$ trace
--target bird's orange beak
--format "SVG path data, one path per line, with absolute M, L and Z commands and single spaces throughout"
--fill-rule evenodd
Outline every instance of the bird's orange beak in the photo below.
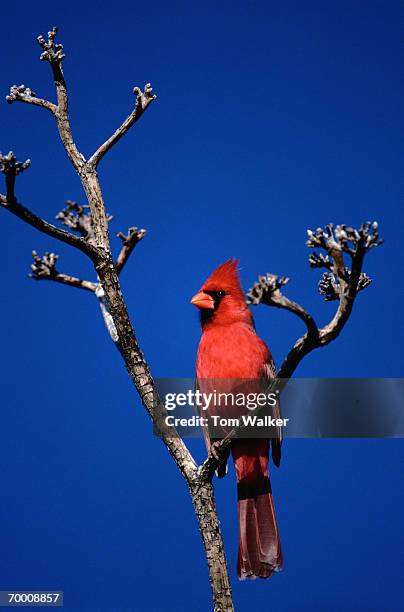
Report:
M 200 309 L 208 309 L 210 310 L 215 308 L 215 304 L 213 298 L 209 295 L 201 291 L 196 294 L 195 294 L 191 300 L 191 304 L 195 306 Z

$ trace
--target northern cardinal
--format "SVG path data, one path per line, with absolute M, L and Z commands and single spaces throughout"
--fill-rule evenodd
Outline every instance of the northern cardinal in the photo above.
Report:
M 202 334 L 198 351 L 196 367 L 197 384 L 204 385 L 208 381 L 224 379 L 224 384 L 231 385 L 231 381 L 256 380 L 262 392 L 268 385 L 268 380 L 274 376 L 275 370 L 271 354 L 265 343 L 256 334 L 252 315 L 246 304 L 237 269 L 238 262 L 232 259 L 218 267 L 211 275 L 191 301 L 200 311 Z M 238 575 L 240 579 L 267 578 L 282 567 L 282 554 L 268 470 L 268 459 L 270 444 L 272 448 L 272 457 L 277 466 L 280 461 L 280 439 L 234 439 L 231 450 L 234 461 L 237 481 L 239 532 Z M 226 473 L 227 456 L 216 471 L 219 478 Z M 209 451 L 213 450 L 214 440 L 210 440 L 209 431 L 204 429 L 205 439 Z M 217 414 L 225 414 L 224 408 L 219 406 L 209 407 L 208 414 L 215 410 Z

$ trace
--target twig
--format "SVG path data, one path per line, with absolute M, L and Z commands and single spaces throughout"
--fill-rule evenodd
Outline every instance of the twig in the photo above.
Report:
M 87 242 L 83 238 L 76 236 L 49 223 L 36 215 L 23 205 L 15 201 L 9 201 L 6 196 L 0 195 L 0 205 L 7 210 L 38 230 L 50 236 L 74 247 L 86 254 L 94 261 L 100 258 L 100 253 L 98 249 Z
M 42 35 L 37 38 L 38 43 L 43 50 L 40 59 L 49 63 L 51 67 L 57 96 L 58 103 L 55 115 L 60 136 L 66 152 L 78 174 L 80 178 L 90 206 L 94 231 L 94 244 L 107 255 L 109 248 L 108 220 L 95 167 L 87 163 L 85 158 L 78 149 L 73 138 L 68 112 L 69 102 L 67 87 L 63 72 L 62 62 L 65 57 L 62 44 L 54 42 L 58 29 L 56 25 L 48 34 L 47 41 Z
M 38 255 L 36 251 L 32 251 L 33 262 L 31 265 L 31 273 L 28 275 L 35 280 L 48 280 L 93 292 L 96 292 L 97 287 L 97 283 L 84 280 L 58 272 L 56 266 L 59 256 L 54 253 L 46 252 L 42 257 Z
M 130 227 L 126 236 L 123 232 L 119 232 L 117 235 L 122 241 L 122 247 L 120 252 L 116 261 L 115 267 L 118 275 L 120 274 L 124 266 L 128 260 L 133 250 L 140 240 L 142 240 L 147 233 L 145 229 L 139 229 L 136 227 Z
M 67 199 L 66 207 L 59 212 L 56 216 L 56 219 L 61 221 L 62 224 L 76 232 L 91 242 L 94 242 L 94 233 L 91 215 L 89 212 L 89 206 L 84 205 L 80 205 L 73 201 Z
M 47 41 L 42 35 L 37 37 L 37 41 L 43 51 L 40 57 L 41 61 L 47 61 L 51 67 L 57 96 L 58 104 L 56 108 L 55 115 L 61 139 L 67 153 L 77 171 L 80 172 L 85 162 L 85 158 L 78 150 L 75 144 L 73 137 L 68 114 L 68 97 L 67 88 L 63 73 L 62 65 L 62 61 L 65 57 L 63 50 L 63 45 L 55 42 L 55 40 L 58 29 L 55 25 L 48 33 Z
M 15 181 L 16 176 L 30 166 L 30 159 L 23 163 L 16 161 L 14 154 L 10 151 L 6 156 L 0 155 L 0 171 L 5 175 L 7 195 L 0 195 L 0 206 L 7 210 L 38 230 L 71 246 L 73 246 L 86 254 L 94 261 L 100 257 L 99 250 L 82 238 L 74 235 L 51 224 L 36 215 L 23 205 L 17 201 L 14 191 Z
M 39 106 L 45 108 L 51 112 L 55 117 L 57 110 L 57 106 L 51 102 L 47 100 L 40 98 L 36 97 L 36 94 L 28 87 L 22 84 L 18 86 L 16 85 L 11 86 L 9 95 L 6 96 L 6 101 L 10 104 L 16 101 L 19 101 L 33 105 Z
M 303 320 L 307 327 L 308 334 L 314 337 L 318 336 L 318 327 L 313 317 L 300 305 L 283 295 L 281 291 L 281 287 L 288 283 L 289 279 L 285 277 L 279 277 L 268 272 L 265 276 L 260 276 L 257 282 L 252 286 L 247 295 L 247 303 L 254 305 L 260 304 L 260 303 L 285 309 L 291 312 Z
M 132 126 L 143 114 L 150 104 L 156 99 L 156 95 L 153 94 L 151 84 L 147 83 L 145 86 L 143 91 L 138 87 L 134 87 L 133 92 L 136 96 L 135 108 L 122 124 L 107 141 L 102 144 L 92 156 L 89 160 L 89 164 L 96 167 L 106 153 L 111 149 L 113 145 L 117 143 Z
M 338 309 L 333 318 L 328 324 L 316 332 L 314 326 L 310 330 L 309 323 L 313 319 L 306 310 L 301 307 L 293 312 L 304 319 L 308 327 L 308 332 L 297 340 L 295 344 L 284 360 L 277 374 L 277 378 L 286 379 L 290 378 L 304 356 L 316 348 L 324 346 L 333 340 L 340 334 L 350 315 L 358 292 L 369 286 L 371 279 L 362 270 L 363 261 L 367 252 L 383 242 L 379 236 L 377 223 L 366 222 L 358 230 L 344 225 L 338 225 L 334 228 L 332 224 L 314 231 L 308 230 L 307 247 L 322 249 L 326 254 L 314 252 L 309 258 L 309 265 L 314 268 L 323 268 L 327 269 L 319 283 L 319 292 L 324 296 L 326 301 L 335 300 L 339 301 Z M 345 265 L 344 254 L 351 259 L 351 269 Z M 270 305 L 274 305 L 272 301 L 267 299 L 262 300 L 257 299 L 255 303 L 261 302 Z M 267 297 L 264 290 L 263 297 Z

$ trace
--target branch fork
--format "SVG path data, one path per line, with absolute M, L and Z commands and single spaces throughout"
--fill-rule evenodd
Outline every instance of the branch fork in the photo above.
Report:
M 114 132 L 110 138 L 101 145 L 88 161 L 88 164 L 95 168 L 104 156 L 126 133 L 140 118 L 151 103 L 155 100 L 157 96 L 153 94 L 153 90 L 151 84 L 147 83 L 143 90 L 137 86 L 132 89 L 136 97 L 135 107 L 131 114 L 127 117 L 120 127 Z
M 96 244 L 95 235 L 90 206 L 86 205 L 80 205 L 76 202 L 71 200 L 67 200 L 65 208 L 56 215 L 56 219 L 60 221 L 63 225 L 80 234 L 88 243 Z M 110 222 L 114 218 L 110 215 L 107 215 L 107 222 Z
M 35 251 L 32 252 L 33 262 L 31 265 L 31 272 L 28 276 L 35 280 L 48 280 L 78 288 L 95 293 L 98 287 L 97 283 L 79 279 L 79 278 L 58 272 L 56 266 L 59 256 L 51 252 L 46 252 L 42 257 Z
M 122 247 L 117 259 L 116 264 L 116 270 L 119 275 L 124 266 L 128 260 L 132 252 L 137 244 L 143 239 L 147 232 L 145 229 L 139 229 L 136 227 L 130 227 L 126 236 L 123 232 L 120 232 L 116 235 L 122 240 Z
M 311 337 L 318 337 L 318 329 L 313 317 L 300 305 L 286 297 L 282 292 L 282 287 L 286 285 L 290 279 L 286 277 L 279 277 L 273 274 L 267 273 L 268 274 L 259 276 L 258 280 L 250 289 L 247 293 L 246 299 L 248 304 L 254 305 L 263 304 L 285 309 L 293 313 L 303 320 L 307 327 L 308 333 Z

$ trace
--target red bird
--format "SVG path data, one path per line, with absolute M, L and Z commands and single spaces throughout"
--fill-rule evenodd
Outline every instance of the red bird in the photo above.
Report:
M 256 334 L 252 315 L 246 304 L 237 269 L 238 262 L 230 259 L 215 270 L 191 301 L 200 310 L 202 333 L 197 356 L 196 375 L 200 388 L 210 380 L 225 379 L 224 384 L 231 385 L 231 381 L 256 379 L 262 393 L 268 385 L 268 380 L 274 376 L 275 370 L 271 354 L 266 345 Z M 234 461 L 237 480 L 239 531 L 238 573 L 239 579 L 267 578 L 282 567 L 282 554 L 271 489 L 268 467 L 269 448 L 271 444 L 274 463 L 280 465 L 280 439 L 252 439 L 238 439 L 233 441 L 231 450 Z M 210 417 L 213 413 L 229 416 L 229 410 L 217 405 L 207 409 Z M 204 429 L 205 439 L 209 451 L 214 453 L 214 439 L 210 440 L 209 431 Z M 227 465 L 227 456 L 218 468 L 217 476 L 225 476 Z

